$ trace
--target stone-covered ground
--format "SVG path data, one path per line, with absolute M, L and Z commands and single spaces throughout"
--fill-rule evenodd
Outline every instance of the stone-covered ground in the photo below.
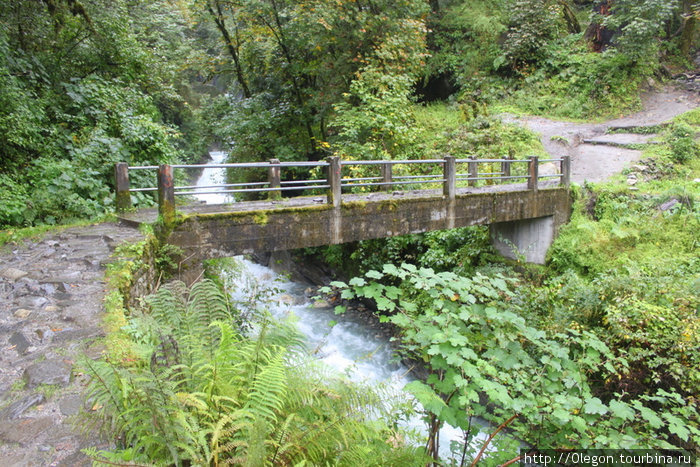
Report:
M 106 442 L 89 425 L 81 412 L 89 412 L 93 407 L 81 396 L 87 380 L 76 363 L 82 355 L 95 359 L 102 354 L 101 338 L 104 334 L 101 325 L 105 284 L 104 279 L 105 268 L 115 247 L 125 241 L 138 241 L 143 237 L 137 230 L 111 223 L 68 229 L 45 237 L 39 242 L 20 245 L 7 245 L 0 250 L 0 466 L 63 466 L 92 465 L 80 449 L 91 446 L 106 446 Z

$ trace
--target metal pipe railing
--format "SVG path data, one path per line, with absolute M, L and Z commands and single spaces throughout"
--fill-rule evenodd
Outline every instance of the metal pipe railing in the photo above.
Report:
M 336 207 L 340 205 L 343 188 L 366 187 L 380 187 L 384 190 L 401 185 L 443 185 L 443 196 L 456 197 L 456 182 L 466 182 L 473 188 L 478 181 L 504 182 L 520 179 L 527 179 L 528 190 L 538 191 L 538 179 L 559 178 L 561 186 L 568 186 L 570 182 L 570 159 L 567 155 L 560 158 L 540 159 L 533 157 L 526 159 L 477 159 L 473 158 L 457 159 L 451 155 L 443 159 L 342 161 L 337 157 L 330 157 L 325 161 L 282 162 L 274 158 L 267 162 L 218 164 L 207 165 L 199 164 L 149 165 L 129 167 L 126 163 L 115 164 L 115 176 L 117 191 L 117 210 L 122 211 L 131 208 L 131 193 L 146 192 L 158 192 L 159 208 L 164 217 L 171 218 L 174 214 L 174 197 L 178 195 L 254 193 L 268 192 L 271 197 L 278 197 L 285 191 L 328 189 L 328 203 Z M 174 186 L 172 169 L 195 169 L 193 168 L 268 169 L 268 180 L 259 182 L 221 183 L 216 185 L 198 186 L 194 185 Z M 281 168 L 312 168 L 323 167 L 327 169 L 326 179 L 282 180 L 280 172 Z M 157 170 L 158 187 L 131 188 L 129 184 L 129 170 Z M 434 165 L 441 173 L 420 175 L 394 175 L 392 168 L 397 165 Z M 381 171 L 380 176 L 342 178 L 342 166 L 378 166 Z M 559 174 L 539 174 L 539 164 L 559 162 L 560 166 Z M 527 163 L 527 173 L 520 175 L 511 175 L 511 165 L 515 163 Z M 500 171 L 478 172 L 478 164 L 501 164 Z M 468 164 L 468 173 L 457 173 L 456 164 Z

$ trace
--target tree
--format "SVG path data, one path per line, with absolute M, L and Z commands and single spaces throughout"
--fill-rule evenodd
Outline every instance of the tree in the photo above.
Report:
M 237 156 L 245 159 L 268 158 L 273 154 L 284 159 L 302 159 L 317 160 L 325 154 L 322 143 L 334 136 L 330 123 L 335 114 L 334 105 L 343 100 L 353 82 L 369 65 L 383 74 L 405 74 L 411 78 L 424 50 L 423 42 L 425 5 L 417 0 L 361 2 L 345 0 L 335 2 L 284 0 L 258 0 L 246 2 L 226 2 L 211 0 L 205 4 L 194 3 L 200 21 L 214 21 L 223 39 L 223 48 L 232 64 L 243 99 L 235 103 L 236 107 L 224 112 L 225 127 L 222 133 L 234 136 Z

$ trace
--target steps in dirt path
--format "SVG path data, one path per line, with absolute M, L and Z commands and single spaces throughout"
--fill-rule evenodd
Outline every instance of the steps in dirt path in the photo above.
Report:
M 596 145 L 604 145 L 620 147 L 627 147 L 631 145 L 652 144 L 660 144 L 651 140 L 658 135 L 654 134 L 642 134 L 620 133 L 615 133 L 613 134 L 606 134 L 585 139 L 580 142 L 583 144 Z
M 143 238 L 138 230 L 112 223 L 68 229 L 48 235 L 39 241 L 27 242 L 18 246 L 7 245 L 0 250 L 0 466 L 80 466 L 93 464 L 80 450 L 92 446 L 103 448 L 109 447 L 109 440 L 85 429 L 85 421 L 79 413 L 92 409 L 82 394 L 88 378 L 80 372 L 78 361 L 82 358 L 99 358 L 102 354 L 102 317 L 105 288 L 104 273 L 111 254 L 118 245 L 126 241 L 137 241 Z

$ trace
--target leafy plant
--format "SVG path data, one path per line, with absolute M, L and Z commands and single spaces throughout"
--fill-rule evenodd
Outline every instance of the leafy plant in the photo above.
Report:
M 138 350 L 139 359 L 127 368 L 108 361 L 84 361 L 85 370 L 92 376 L 89 393 L 110 432 L 115 434 L 119 444 L 117 453 L 90 452 L 98 462 L 115 460 L 154 463 L 222 465 L 226 464 L 267 465 L 331 462 L 351 466 L 360 456 L 369 465 L 384 465 L 388 462 L 419 465 L 421 460 L 420 450 L 406 446 L 394 447 L 387 442 L 394 430 L 381 420 L 389 415 L 384 403 L 376 392 L 333 375 L 319 363 L 307 357 L 302 339 L 291 323 L 275 323 L 264 313 L 254 323 L 255 335 L 246 336 L 233 327 L 238 312 L 215 283 L 205 280 L 189 288 L 178 282 L 170 283 L 145 300 L 149 308 L 129 317 L 124 329 Z
M 693 424 L 698 415 L 695 408 L 676 393 L 672 397 L 646 396 L 630 401 L 622 393 L 603 401 L 591 383 L 597 378 L 614 378 L 626 372 L 627 362 L 621 358 L 615 358 L 609 348 L 591 332 L 571 329 L 550 336 L 528 324 L 512 305 L 513 297 L 508 281 L 500 276 L 488 277 L 478 274 L 470 279 L 449 272 L 437 273 L 430 269 L 404 264 L 399 267 L 385 264 L 381 272 L 369 271 L 364 278 L 354 278 L 347 284 L 336 282 L 331 284 L 341 288 L 343 299 L 368 298 L 374 300 L 382 321 L 390 321 L 401 330 L 401 344 L 407 353 L 429 365 L 432 373 L 425 382 L 415 382 L 406 386 L 424 406 L 430 434 L 428 451 L 436 460 L 438 445 L 437 430 L 443 421 L 465 431 L 465 447 L 471 440 L 471 416 L 483 417 L 499 425 L 508 425 L 521 440 L 537 446 L 557 449 L 571 447 L 667 447 L 679 437 L 684 441 L 700 441 L 700 429 L 679 429 L 681 423 Z M 668 409 L 668 418 L 658 418 L 651 408 L 657 402 Z M 502 455 L 517 457 L 512 450 Z M 675 413 L 685 413 L 684 422 Z

